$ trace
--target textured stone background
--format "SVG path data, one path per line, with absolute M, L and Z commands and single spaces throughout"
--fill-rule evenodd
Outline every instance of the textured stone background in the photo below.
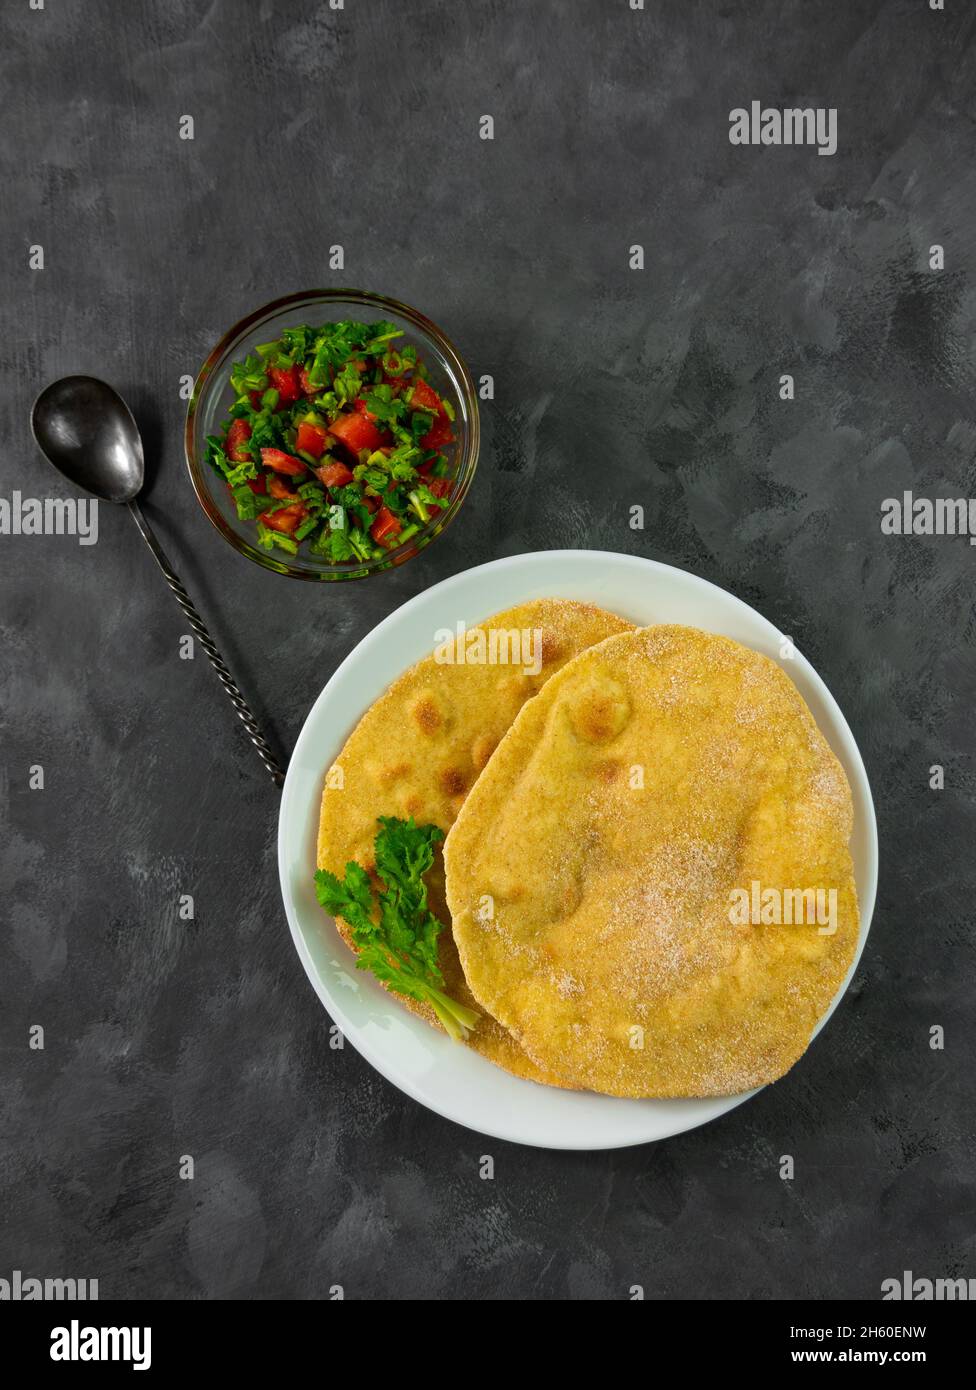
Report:
M 29 441 L 28 408 L 41 384 L 69 370 L 104 374 L 130 399 L 149 443 L 152 520 L 283 749 L 334 666 L 382 616 L 431 582 L 498 555 L 558 546 L 606 547 L 670 560 L 734 591 L 795 637 L 838 696 L 874 780 L 884 869 L 875 926 L 852 992 L 822 1040 L 787 1079 L 712 1126 L 653 1147 L 590 1156 L 531 1151 L 477 1137 L 427 1113 L 374 1074 L 351 1047 L 337 1054 L 286 931 L 273 861 L 277 800 L 205 662 L 176 659 L 184 624 L 128 518 L 102 510 L 100 543 L 0 536 L 4 817 L 0 986 L 0 1272 L 99 1276 L 103 1293 L 165 1297 L 322 1297 L 337 1282 L 353 1297 L 621 1298 L 638 1281 L 650 1296 L 876 1298 L 887 1274 L 974 1274 L 972 844 L 973 550 L 963 540 L 883 538 L 878 505 L 907 486 L 930 496 L 974 492 L 974 12 L 959 0 L 932 14 L 925 0 L 652 4 L 635 14 L 624 0 L 347 0 L 341 14 L 310 0 L 83 0 L 7 0 L 0 25 L 3 202 L 3 496 L 62 492 Z M 462 518 L 425 558 L 365 586 L 317 590 L 263 572 L 230 552 L 198 509 L 182 464 L 179 383 L 236 317 L 278 294 L 329 282 L 379 289 L 422 306 L 496 382 L 478 477 Z M 839 108 L 839 153 L 729 146 L 728 111 L 752 100 Z M 196 922 L 177 920 L 179 893 L 195 894 Z M 796 374 L 796 401 L 778 400 L 779 373 Z M 346 272 L 327 270 L 330 243 L 345 245 Z M 45 1025 L 47 1049 L 27 1051 L 30 1024 Z M 181 1154 L 196 1156 L 196 1180 L 176 1180 Z M 632 242 L 646 246 L 645 272 L 627 269 Z M 27 247 L 44 244 L 46 269 L 28 271 Z M 946 766 L 946 790 L 928 790 L 930 764 Z M 646 507 L 646 532 L 628 529 L 627 508 Z M 496 1157 L 496 1181 L 478 1180 L 481 1153 Z M 47 788 L 28 791 L 27 766 L 40 762 Z M 932 242 L 945 244 L 946 270 L 928 270 Z M 481 114 L 495 116 L 495 142 L 477 139 Z M 778 1179 L 782 1153 L 796 1156 L 796 1181 Z M 195 141 L 177 138 L 181 114 L 195 116 Z M 946 1051 L 927 1047 L 935 1023 L 946 1027 Z

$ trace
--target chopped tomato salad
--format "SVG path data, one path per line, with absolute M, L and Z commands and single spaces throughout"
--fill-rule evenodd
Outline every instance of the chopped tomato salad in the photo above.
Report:
M 285 329 L 278 340 L 262 345 L 230 371 L 235 400 L 220 434 L 207 437 L 207 459 L 226 482 L 241 519 L 255 521 L 258 544 L 297 554 L 301 545 L 332 563 L 354 563 L 376 558 L 404 543 L 448 505 L 455 466 L 449 451 L 455 442 L 453 407 L 431 385 L 428 370 L 412 345 L 393 346 L 402 334 L 393 323 L 340 322 Z

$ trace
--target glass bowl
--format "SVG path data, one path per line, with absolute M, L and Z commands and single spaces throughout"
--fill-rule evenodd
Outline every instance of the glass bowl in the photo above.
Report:
M 241 554 L 268 570 L 298 579 L 324 581 L 359 579 L 403 563 L 430 544 L 456 516 L 471 484 L 479 455 L 480 429 L 476 391 L 468 369 L 450 340 L 435 324 L 413 308 L 390 298 L 356 290 L 311 290 L 277 299 L 240 320 L 220 339 L 198 374 L 188 408 L 185 429 L 185 454 L 194 491 L 206 515 L 228 543 Z M 231 366 L 260 344 L 276 338 L 284 328 L 302 323 L 313 325 L 349 318 L 367 322 L 388 320 L 405 332 L 398 344 L 414 343 L 430 374 L 431 385 L 453 405 L 455 442 L 449 455 L 454 468 L 451 491 L 445 508 L 404 543 L 373 559 L 334 564 L 305 549 L 293 557 L 266 551 L 257 544 L 255 522 L 239 519 L 227 485 L 206 459 L 206 436 L 218 433 L 234 398 L 230 383 Z

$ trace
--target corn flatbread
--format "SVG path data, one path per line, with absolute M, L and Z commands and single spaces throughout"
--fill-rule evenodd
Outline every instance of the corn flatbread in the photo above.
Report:
M 413 817 L 418 824 L 434 823 L 447 833 L 474 782 L 522 706 L 541 689 L 548 678 L 583 649 L 631 626 L 619 617 L 593 606 L 564 600 L 540 599 L 498 614 L 453 641 L 454 662 L 427 657 L 403 674 L 362 718 L 327 775 L 322 802 L 318 843 L 318 866 L 342 876 L 350 859 L 374 871 L 373 844 L 379 816 Z M 501 1025 L 476 1004 L 464 979 L 450 927 L 445 898 L 441 847 L 427 879 L 431 909 L 446 924 L 438 945 L 445 993 L 483 1015 L 467 1042 L 480 1054 L 517 1075 L 561 1086 L 566 1083 L 536 1066 Z M 439 1028 L 435 1015 L 426 1005 L 397 995 L 398 1001 Z M 349 927 L 341 919 L 336 925 L 348 945 L 352 945 Z M 431 634 L 443 657 L 447 646 L 442 636 Z M 516 633 L 525 635 L 517 647 L 512 638 Z M 479 652 L 479 631 L 485 643 Z
M 506 1026 L 540 1067 L 574 1086 L 626 1097 L 691 1097 L 735 1094 L 780 1077 L 804 1051 L 851 964 L 858 937 L 858 911 L 849 846 L 853 805 L 846 777 L 794 685 L 772 661 L 728 639 L 680 626 L 657 626 L 610 638 L 568 663 L 520 713 L 461 810 L 445 846 L 446 890 L 462 966 L 476 1000 Z M 823 890 L 823 898 L 796 895 L 793 890 Z M 804 917 L 803 925 L 785 925 L 786 913 Z

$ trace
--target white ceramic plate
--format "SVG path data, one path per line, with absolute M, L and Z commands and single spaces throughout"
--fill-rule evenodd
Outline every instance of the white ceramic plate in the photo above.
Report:
M 352 956 L 317 903 L 313 885 L 319 806 L 324 775 L 363 712 L 404 669 L 434 649 L 435 632 L 463 620 L 469 627 L 496 612 L 537 597 L 552 596 L 594 602 L 640 625 L 675 622 L 726 635 L 775 659 L 793 679 L 845 769 L 853 791 L 855 826 L 852 849 L 861 913 L 860 939 L 854 963 L 818 1032 L 845 992 L 866 940 L 875 901 L 877 874 L 877 834 L 873 803 L 862 759 L 843 715 L 819 676 L 801 655 L 781 660 L 782 633 L 742 601 L 692 574 L 642 558 L 594 551 L 551 551 L 514 556 L 477 567 L 438 584 L 401 606 L 363 639 L 333 675 L 311 709 L 292 755 L 282 796 L 278 843 L 280 878 L 287 917 L 298 954 L 321 1001 L 347 1038 L 378 1071 L 410 1096 L 440 1114 L 486 1135 L 534 1146 L 586 1150 L 620 1147 L 666 1138 L 716 1118 L 754 1094 L 699 1100 L 638 1101 L 563 1091 L 514 1078 L 401 1008 L 364 972 L 355 970 Z

